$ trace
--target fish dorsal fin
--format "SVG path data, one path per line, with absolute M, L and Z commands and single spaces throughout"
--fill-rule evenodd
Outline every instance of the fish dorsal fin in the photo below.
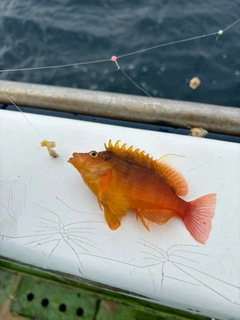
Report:
M 109 151 L 116 155 L 122 156 L 129 159 L 129 160 L 136 161 L 144 166 L 148 166 L 154 168 L 166 181 L 173 189 L 177 195 L 182 196 L 186 195 L 188 192 L 188 187 L 187 183 L 182 175 L 175 169 L 164 160 L 170 155 L 163 156 L 159 160 L 155 160 L 143 151 L 141 151 L 138 149 L 133 150 L 133 146 L 130 146 L 127 150 L 125 142 L 121 147 L 119 143 L 120 141 L 119 139 L 114 145 L 110 139 L 108 145 L 104 144 L 106 151 Z
M 121 147 L 119 144 L 120 140 L 119 140 L 113 145 L 111 140 L 109 140 L 108 145 L 104 144 L 106 151 L 109 151 L 116 155 L 122 156 L 128 158 L 128 159 L 138 161 L 136 162 L 141 163 L 144 165 L 151 164 L 154 162 L 153 158 L 150 158 L 149 154 L 145 154 L 145 152 L 138 149 L 133 150 L 133 146 L 131 146 L 128 148 L 126 148 L 126 143 L 124 143 Z
M 180 173 L 163 159 L 165 156 L 156 161 L 156 165 L 162 176 L 166 179 L 167 183 L 171 186 L 177 195 L 181 196 L 185 196 L 188 192 L 188 186 L 186 181 L 182 175 L 181 173 Z

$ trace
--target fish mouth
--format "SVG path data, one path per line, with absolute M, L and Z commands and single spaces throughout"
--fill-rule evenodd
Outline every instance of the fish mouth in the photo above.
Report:
M 84 161 L 84 157 L 79 153 L 73 153 L 71 158 L 69 158 L 68 162 L 71 162 L 69 163 L 74 164 L 78 162 L 79 163 L 83 163 Z

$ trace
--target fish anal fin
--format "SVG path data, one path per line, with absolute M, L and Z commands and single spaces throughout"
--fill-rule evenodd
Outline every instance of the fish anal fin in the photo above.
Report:
M 158 162 L 157 160 L 157 168 L 160 172 L 162 176 L 166 179 L 167 183 L 171 186 L 176 194 L 180 196 L 185 196 L 188 192 L 188 186 L 186 181 L 182 175 L 175 169 L 170 165 L 164 161 L 161 161 L 161 158 Z
M 160 225 L 165 224 L 169 219 L 175 215 L 175 213 L 169 210 L 166 210 L 162 209 L 158 210 L 152 209 L 154 210 L 136 210 L 137 215 L 140 219 L 146 229 L 149 231 L 149 228 L 146 223 L 144 219 L 145 218 Z

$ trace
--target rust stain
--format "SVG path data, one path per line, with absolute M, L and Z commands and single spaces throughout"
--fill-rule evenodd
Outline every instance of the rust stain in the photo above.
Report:
M 103 306 L 103 307 L 107 313 L 112 314 L 117 312 L 119 307 L 118 303 L 110 301 L 105 301 L 107 300 L 103 301 L 102 300 Z
M 13 284 L 12 291 L 11 295 L 7 296 L 3 303 L 0 306 L 0 319 L 3 320 L 22 320 L 27 319 L 16 315 L 14 315 L 10 312 L 12 300 L 14 299 L 14 295 L 18 287 L 21 280 L 21 278 L 20 276 L 16 276 Z

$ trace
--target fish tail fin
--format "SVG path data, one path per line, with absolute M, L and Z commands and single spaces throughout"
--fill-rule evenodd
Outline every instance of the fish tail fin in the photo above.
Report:
M 187 229 L 195 239 L 199 242 L 204 244 L 207 240 L 209 236 L 212 226 L 212 219 L 214 215 L 215 211 L 216 201 L 216 194 L 209 194 L 189 202 L 189 207 L 184 217 L 182 218 Z

